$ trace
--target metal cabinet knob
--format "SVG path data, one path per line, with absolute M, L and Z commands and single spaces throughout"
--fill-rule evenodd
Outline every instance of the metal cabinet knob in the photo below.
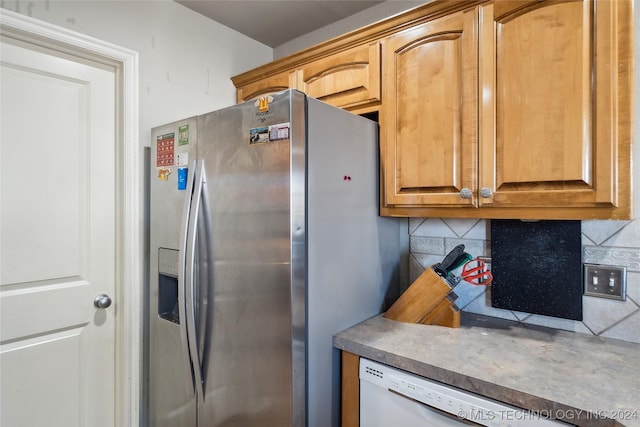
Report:
M 492 196 L 492 192 L 491 188 L 487 187 L 482 187 L 484 188 L 481 188 L 479 193 L 481 197 L 485 198 L 489 198 Z
M 472 198 L 472 191 L 468 188 L 462 188 L 460 192 L 460 197 L 464 199 L 468 199 Z
M 107 308 L 111 305 L 112 301 L 110 297 L 108 295 L 104 294 L 100 294 L 95 297 L 94 302 L 95 307 L 102 309 L 106 309 Z

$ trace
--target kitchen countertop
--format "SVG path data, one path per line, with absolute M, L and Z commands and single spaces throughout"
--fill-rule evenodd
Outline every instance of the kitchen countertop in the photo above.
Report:
M 379 315 L 335 335 L 333 341 L 336 348 L 428 378 L 541 414 L 581 426 L 640 426 L 640 344 L 541 327 L 463 312 L 461 328 L 457 328 L 397 322 Z

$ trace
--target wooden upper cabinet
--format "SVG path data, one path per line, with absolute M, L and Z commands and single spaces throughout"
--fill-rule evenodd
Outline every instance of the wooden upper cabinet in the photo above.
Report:
M 478 205 L 500 207 L 615 207 L 618 203 L 618 184 L 617 145 L 615 111 L 616 88 L 613 84 L 616 75 L 615 46 L 611 44 L 615 24 L 613 11 L 616 2 L 585 0 L 560 2 L 496 2 L 480 9 L 481 35 L 479 48 L 480 82 L 484 95 L 480 112 L 480 173 L 479 186 L 487 197 L 480 196 Z
M 336 106 L 346 108 L 358 106 L 379 101 L 381 89 L 380 84 L 380 42 L 375 42 L 369 45 L 361 46 L 323 58 L 302 66 L 296 70 L 297 76 L 297 88 L 312 97 Z
M 459 193 L 474 190 L 477 180 L 477 11 L 472 10 L 437 19 L 396 34 L 383 40 L 384 69 L 383 80 L 383 102 L 380 119 L 381 133 L 383 199 L 386 205 L 423 206 L 473 206 L 475 198 L 462 198 Z
M 287 71 L 241 86 L 237 88 L 237 102 L 240 103 L 285 90 L 291 88 L 296 88 L 295 73 L 290 71 Z
M 466 11 L 444 16 L 389 37 L 383 41 L 383 103 L 381 111 L 382 176 L 383 186 L 381 209 L 382 215 L 544 219 L 625 219 L 631 217 L 632 50 L 632 9 L 630 0 L 567 0 L 561 1 L 531 0 L 495 1 L 478 4 Z
M 297 89 L 312 97 L 341 108 L 350 109 L 365 107 L 380 102 L 381 86 L 381 65 L 380 42 L 373 43 L 355 47 L 344 51 L 332 54 L 299 66 L 297 68 L 281 72 L 237 86 L 237 103 L 243 102 L 290 88 Z

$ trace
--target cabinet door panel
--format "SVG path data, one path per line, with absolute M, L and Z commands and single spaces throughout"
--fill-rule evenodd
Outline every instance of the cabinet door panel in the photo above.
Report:
M 237 102 L 240 103 L 251 100 L 256 98 L 285 90 L 291 88 L 296 88 L 295 72 L 290 71 L 286 71 L 255 82 L 237 88 Z
M 480 50 L 481 70 L 489 70 L 491 64 L 495 71 L 480 74 L 483 87 L 493 88 L 494 100 L 484 100 L 480 122 L 483 132 L 480 141 L 480 186 L 493 190 L 492 197 L 479 199 L 482 206 L 593 206 L 599 203 L 611 206 L 615 202 L 612 191 L 608 196 L 597 195 L 599 187 L 611 187 L 615 164 L 606 161 L 606 152 L 610 152 L 614 139 L 598 139 L 594 131 L 594 100 L 599 94 L 593 91 L 592 80 L 596 54 L 594 37 L 597 20 L 594 1 L 578 0 L 565 2 L 499 3 L 482 9 L 484 26 Z M 597 168 L 607 169 L 597 173 Z M 601 153 L 605 157 L 596 159 Z
M 349 108 L 373 102 L 380 101 L 380 45 L 378 41 L 370 45 L 361 46 L 309 63 L 298 70 L 299 88 L 308 95 L 338 107 Z
M 476 11 L 468 11 L 432 21 L 390 37 L 384 41 L 385 69 L 381 126 L 382 130 L 384 205 L 473 206 L 476 198 L 461 199 L 460 191 L 464 188 L 474 189 L 476 180 L 477 66 Z

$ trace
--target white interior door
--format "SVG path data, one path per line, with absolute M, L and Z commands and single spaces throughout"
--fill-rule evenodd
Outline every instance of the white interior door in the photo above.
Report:
M 116 81 L 114 68 L 75 59 L 43 48 L 3 38 L 1 47 L 0 124 L 0 376 L 0 423 L 3 427 L 26 426 L 113 426 L 115 422 L 115 322 L 119 301 L 116 293 L 116 130 L 115 111 Z M 108 295 L 114 302 L 107 308 L 96 308 L 94 298 L 100 294 Z

